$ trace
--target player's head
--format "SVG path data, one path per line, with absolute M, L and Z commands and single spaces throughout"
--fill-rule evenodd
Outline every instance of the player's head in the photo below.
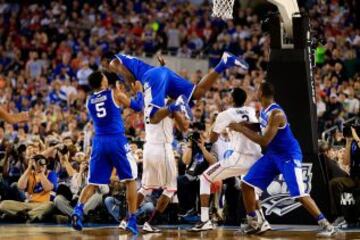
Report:
M 243 89 L 239 88 L 233 88 L 231 92 L 233 103 L 235 107 L 242 107 L 245 103 L 247 98 L 247 94 Z
M 260 86 L 258 92 L 258 98 L 259 100 L 263 99 L 267 99 L 271 100 L 273 99 L 275 95 L 275 91 L 274 87 L 271 83 L 267 82 L 263 82 Z
M 104 71 L 96 71 L 92 73 L 91 73 L 88 78 L 89 85 L 91 89 L 95 91 L 98 90 L 107 88 L 109 85 L 108 79 L 107 78 L 105 73 L 104 75 Z

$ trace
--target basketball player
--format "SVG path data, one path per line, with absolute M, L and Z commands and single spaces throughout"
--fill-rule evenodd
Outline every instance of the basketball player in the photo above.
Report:
M 255 188 L 264 191 L 277 175 L 282 174 L 292 197 L 298 199 L 306 209 L 316 220 L 322 229 L 317 235 L 319 237 L 330 237 L 336 234 L 335 228 L 331 225 L 320 211 L 313 199 L 304 190 L 302 175 L 302 153 L 298 142 L 295 138 L 290 128 L 285 112 L 279 105 L 274 102 L 274 97 L 275 93 L 274 88 L 270 83 L 263 83 L 258 90 L 258 97 L 263 108 L 260 114 L 260 123 L 263 134 L 261 135 L 245 127 L 240 123 L 233 123 L 229 126 L 234 130 L 240 132 L 256 143 L 266 148 L 266 153 L 252 166 L 247 174 L 242 181 L 242 187 L 244 204 L 247 212 L 247 221 L 248 225 L 243 231 L 248 234 L 254 234 L 260 232 L 264 222 L 257 208 L 255 196 Z
M 153 224 L 157 222 L 157 218 L 164 212 L 174 194 L 177 190 L 177 164 L 173 152 L 172 144 L 174 138 L 173 134 L 174 124 L 182 131 L 186 131 L 190 124 L 182 112 L 180 108 L 174 110 L 170 110 L 173 114 L 165 118 L 155 125 L 145 120 L 145 132 L 146 142 L 144 146 L 143 172 L 142 181 L 142 185 L 138 193 L 138 206 L 140 206 L 145 196 L 151 194 L 153 189 L 164 189 L 158 201 L 154 211 L 143 225 L 143 232 L 153 233 L 160 232 L 160 229 L 153 226 Z M 150 103 L 152 99 L 145 97 L 145 113 L 151 111 Z
M 131 99 L 123 92 L 118 84 L 115 88 L 111 89 L 109 85 L 109 80 L 111 77 L 107 71 L 96 71 L 88 77 L 89 84 L 94 93 L 88 97 L 86 104 L 89 114 L 93 122 L 95 132 L 92 145 L 92 150 L 89 168 L 88 184 L 83 190 L 80 196 L 79 201 L 74 210 L 72 217 L 72 227 L 77 230 L 82 230 L 83 224 L 83 209 L 84 205 L 87 201 L 101 185 L 106 185 L 110 183 L 110 178 L 113 168 L 116 169 L 119 179 L 125 182 L 127 189 L 127 198 L 129 214 L 127 229 L 131 231 L 134 235 L 138 234 L 135 215 L 137 199 L 136 190 L 137 166 L 135 160 L 130 151 L 125 134 L 125 130 L 122 118 L 122 108 L 129 107 L 137 111 L 142 111 L 143 107 L 143 99 L 142 86 L 140 82 L 135 82 L 134 89 L 136 92 L 136 98 Z
M 158 123 L 163 119 L 171 114 L 165 104 L 165 99 L 168 97 L 175 99 L 182 97 L 184 103 L 186 103 L 187 108 L 184 109 L 188 118 L 191 118 L 191 110 L 187 105 L 192 100 L 200 99 L 211 87 L 215 82 L 220 74 L 230 67 L 238 66 L 245 70 L 249 68 L 248 64 L 241 57 L 237 57 L 225 51 L 221 60 L 216 67 L 212 70 L 196 85 L 180 76 L 165 66 L 155 67 L 147 64 L 137 58 L 121 54 L 116 54 L 114 59 L 110 62 L 109 66 L 110 70 L 124 77 L 127 82 L 132 83 L 136 80 L 138 80 L 144 85 L 145 96 L 147 96 L 151 99 L 150 104 L 151 109 L 147 117 L 150 122 L 154 124 Z
M 255 162 L 258 159 L 262 156 L 260 146 L 250 140 L 242 134 L 234 131 L 229 131 L 229 137 L 233 152 L 229 157 L 210 166 L 200 177 L 200 190 L 201 212 L 201 221 L 189 230 L 194 231 L 203 231 L 212 230 L 213 226 L 209 217 L 209 206 L 210 188 L 212 183 L 232 177 L 237 176 L 244 175 Z M 247 98 L 246 92 L 240 88 L 234 88 L 231 94 L 233 107 L 230 108 L 220 113 L 217 117 L 210 136 L 212 142 L 216 142 L 220 134 L 232 123 L 237 123 L 241 122 L 254 123 L 258 122 L 255 109 L 251 107 L 243 106 Z M 269 224 L 264 224 L 262 231 L 266 231 L 270 228 Z

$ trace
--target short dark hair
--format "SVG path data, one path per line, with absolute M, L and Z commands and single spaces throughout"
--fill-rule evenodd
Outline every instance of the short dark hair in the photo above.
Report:
M 247 98 L 247 94 L 243 89 L 239 88 L 234 88 L 231 93 L 233 100 L 235 104 L 235 106 L 240 107 L 242 107 L 245 103 Z
M 103 73 L 100 71 L 96 71 L 92 73 L 91 73 L 88 78 L 88 82 L 90 87 L 92 90 L 96 90 L 100 88 L 101 86 L 102 79 L 103 77 Z
M 262 93 L 262 97 L 263 96 L 267 98 L 273 98 L 275 95 L 275 90 L 273 84 L 272 84 L 268 82 L 263 82 L 260 87 Z

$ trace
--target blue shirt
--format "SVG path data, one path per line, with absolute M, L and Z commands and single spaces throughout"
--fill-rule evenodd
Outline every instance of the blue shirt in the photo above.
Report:
M 95 131 L 95 135 L 106 135 L 121 134 L 125 133 L 125 130 L 122 118 L 122 109 L 118 106 L 114 100 L 112 90 L 109 89 L 94 93 L 90 96 L 87 101 L 87 106 L 89 114 L 93 122 Z
M 294 159 L 298 160 L 302 160 L 302 154 L 300 146 L 293 134 L 288 123 L 283 127 L 279 128 L 277 133 L 267 147 L 266 151 L 271 153 L 289 156 Z M 267 127 L 270 115 L 273 110 L 279 110 L 283 112 L 286 118 L 284 110 L 277 104 L 273 103 L 265 109 L 262 109 L 260 113 L 260 124 L 262 131 Z
M 136 80 L 138 80 L 143 84 L 144 84 L 144 80 L 143 77 L 146 72 L 151 69 L 155 67 L 148 64 L 147 64 L 139 59 L 138 58 L 122 54 L 121 55 L 120 53 L 115 55 L 116 58 L 132 73 Z

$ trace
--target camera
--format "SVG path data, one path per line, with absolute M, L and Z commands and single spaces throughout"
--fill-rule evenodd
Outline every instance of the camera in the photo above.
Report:
M 195 132 L 190 133 L 188 137 L 188 141 L 197 142 L 200 140 L 200 133 L 197 131 L 193 131 Z
M 62 155 L 63 153 L 63 155 L 68 153 L 69 151 L 68 147 L 64 144 L 60 144 L 60 141 L 56 140 L 53 140 L 49 141 L 49 146 L 52 147 L 58 145 L 60 145 L 55 149 L 58 150 Z
M 352 137 L 352 132 L 351 128 L 354 128 L 358 136 L 360 136 L 360 124 L 346 124 L 345 126 L 344 124 L 343 132 L 343 136 L 347 138 L 352 138 L 353 136 Z

